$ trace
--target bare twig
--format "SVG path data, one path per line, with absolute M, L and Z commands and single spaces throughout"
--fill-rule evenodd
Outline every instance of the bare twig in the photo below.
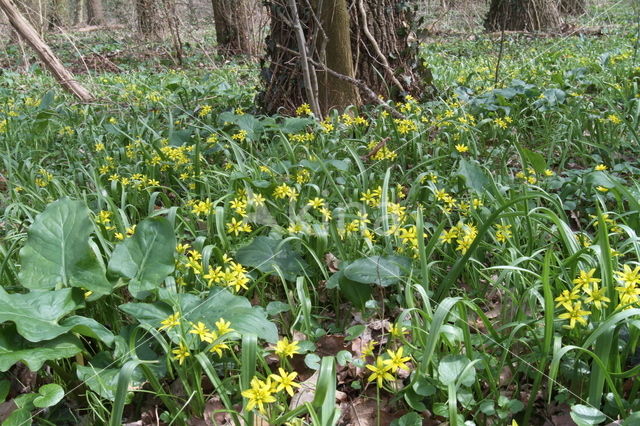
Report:
M 327 72 L 337 78 L 348 82 L 360 89 L 368 99 L 369 99 L 374 103 L 379 105 L 396 118 L 404 119 L 405 117 L 399 111 L 382 101 L 378 95 L 362 81 L 346 75 L 337 72 L 329 68 L 325 65 L 308 57 L 308 61 L 320 70 Z M 300 53 L 279 44 L 278 43 L 277 47 L 291 54 L 300 56 Z
M 322 120 L 322 115 L 318 100 L 313 91 L 313 87 L 311 81 L 311 72 L 310 68 L 311 59 L 307 57 L 307 50 L 305 36 L 301 25 L 295 0 L 289 0 L 288 2 L 292 13 L 293 25 L 296 35 L 300 52 L 295 52 L 300 55 L 301 66 L 307 95 L 310 106 L 314 114 L 318 119 Z

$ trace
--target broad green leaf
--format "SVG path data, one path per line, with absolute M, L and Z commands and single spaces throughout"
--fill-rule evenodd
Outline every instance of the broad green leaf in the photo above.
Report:
M 186 324 L 202 321 L 210 328 L 214 328 L 214 323 L 222 318 L 231 323 L 231 327 L 242 334 L 255 334 L 269 342 L 274 342 L 278 340 L 277 327 L 268 320 L 265 311 L 260 307 L 253 307 L 245 297 L 234 295 L 224 288 L 213 288 L 206 299 L 201 299 L 196 296 L 188 294 L 173 294 L 171 300 L 167 297 L 164 302 L 146 303 L 131 303 L 120 305 L 120 309 L 135 318 L 140 322 L 156 328 L 160 328 L 160 323 L 173 313 L 170 303 L 177 303 L 176 310 L 182 313 L 182 317 Z
M 457 175 L 462 176 L 465 180 L 467 187 L 473 189 L 476 193 L 481 194 L 485 192 L 485 187 L 490 183 L 484 171 L 477 161 L 473 160 L 469 160 L 462 158 L 459 162 L 459 166 L 457 171 Z
M 83 350 L 83 346 L 79 339 L 72 335 L 63 335 L 50 340 L 33 343 L 27 341 L 18 335 L 12 327 L 5 327 L 0 334 L 0 372 L 8 371 L 16 362 L 23 362 L 32 371 L 36 371 L 40 369 L 45 361 L 62 359 L 74 356 Z
M 174 256 L 176 241 L 173 228 L 167 219 L 160 217 L 146 219 L 139 223 L 133 236 L 119 243 L 114 250 L 108 266 L 109 272 L 129 279 L 129 291 L 136 298 L 146 298 L 146 293 L 159 287 L 163 281 L 174 269 L 175 263 Z
M 293 281 L 296 277 L 304 272 L 306 264 L 299 254 L 292 249 L 289 243 L 262 236 L 258 236 L 250 244 L 238 250 L 236 257 L 239 263 L 245 266 L 255 268 L 264 273 L 275 273 L 276 268 L 279 268 L 285 279 Z
M 60 322 L 60 325 L 64 327 L 69 327 L 71 331 L 90 337 L 101 340 L 104 343 L 109 346 L 113 345 L 114 337 L 113 333 L 104 326 L 95 320 L 94 319 L 81 316 L 71 316 Z
M 89 237 L 94 228 L 90 218 L 88 208 L 81 202 L 64 198 L 48 205 L 44 211 L 37 216 L 28 231 L 25 246 L 20 250 L 21 270 L 18 278 L 25 288 L 41 290 L 58 289 L 71 286 L 84 288 L 99 294 L 109 294 L 113 286 L 106 279 L 105 272 L 89 244 Z
M 541 154 L 537 153 L 526 148 L 522 148 L 522 152 L 527 162 L 538 174 L 542 175 L 547 168 L 546 162 L 544 158 Z
M 53 383 L 41 386 L 38 391 L 38 395 L 33 401 L 33 405 L 38 408 L 52 407 L 62 400 L 65 394 L 64 389 L 60 385 Z
M 396 256 L 373 256 L 356 260 L 348 265 L 344 270 L 344 275 L 347 279 L 364 284 L 377 284 L 383 286 L 394 284 L 399 281 L 410 264 L 407 258 Z
M 460 355 L 448 355 L 441 359 L 438 368 L 439 379 L 441 383 L 447 386 L 456 383 L 461 373 L 463 372 L 470 361 L 467 357 Z M 471 368 L 466 371 L 461 379 L 461 383 L 466 386 L 471 386 L 475 381 L 475 368 Z
M 594 407 L 578 404 L 571 407 L 570 417 L 576 422 L 578 426 L 597 425 L 605 421 L 606 417 L 601 411 Z
M 120 363 L 115 362 L 109 353 L 105 352 L 100 352 L 85 366 L 78 365 L 76 368 L 77 377 L 89 387 L 93 391 L 107 400 L 114 401 L 116 393 L 118 378 L 120 371 Z M 136 371 L 132 385 L 138 385 L 144 381 L 144 377 L 141 371 Z
M 32 292 L 25 294 L 9 294 L 0 286 L 0 323 L 7 321 L 15 323 L 19 334 L 29 341 L 34 342 L 51 339 L 69 331 L 72 327 L 59 324 L 59 320 L 74 310 L 84 302 L 80 291 L 76 289 L 65 289 L 41 292 Z
M 422 416 L 415 412 L 411 412 L 406 414 L 400 418 L 395 420 L 391 422 L 391 426 L 422 426 L 423 422 Z

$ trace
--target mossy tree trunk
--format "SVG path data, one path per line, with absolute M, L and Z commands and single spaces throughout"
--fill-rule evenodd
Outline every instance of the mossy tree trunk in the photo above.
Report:
M 541 31 L 552 30 L 560 26 L 560 17 L 557 5 L 556 0 L 491 0 L 490 8 L 485 20 L 484 26 L 487 31 L 499 31 L 503 30 L 516 31 Z
M 401 99 L 407 93 L 421 98 L 424 93 L 424 80 L 419 74 L 423 71 L 417 64 L 417 43 L 413 42 L 410 24 L 415 22 L 414 17 L 416 2 L 408 0 L 312 0 L 313 9 L 309 8 L 307 0 L 296 0 L 300 20 L 303 26 L 308 56 L 318 78 L 318 96 L 323 114 L 333 107 L 341 109 L 348 105 L 357 105 L 370 99 L 371 92 L 354 86 L 349 78 L 354 78 L 385 98 Z M 267 5 L 271 20 L 271 30 L 266 41 L 267 52 L 261 62 L 264 87 L 257 100 L 266 113 L 280 112 L 290 114 L 300 105 L 309 102 L 307 89 L 304 84 L 299 43 L 292 27 L 292 13 L 285 0 L 267 0 Z M 327 68 L 335 72 L 323 72 Z
M 254 55 L 258 53 L 260 42 L 259 25 L 262 5 L 256 0 L 212 0 L 216 35 L 219 53 L 233 55 L 241 54 L 244 55 Z
M 580 15 L 586 13 L 586 0 L 561 0 L 559 6 L 560 12 L 567 14 L 574 15 Z

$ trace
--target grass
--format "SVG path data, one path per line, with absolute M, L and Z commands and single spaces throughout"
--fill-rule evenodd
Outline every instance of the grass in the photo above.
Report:
M 118 73 L 83 77 L 107 102 L 81 106 L 56 90 L 46 74 L 4 71 L 0 91 L 0 144 L 2 151 L 0 282 L 7 295 L 0 303 L 0 386 L 18 407 L 9 424 L 120 423 L 148 416 L 168 424 L 184 424 L 195 418 L 238 424 L 338 424 L 366 415 L 378 423 L 415 424 L 428 409 L 434 419 L 452 424 L 539 424 L 567 410 L 578 424 L 598 424 L 638 416 L 637 355 L 640 284 L 637 137 L 640 91 L 632 17 L 615 13 L 606 37 L 508 38 L 495 85 L 497 44 L 491 39 L 437 41 L 422 46 L 420 58 L 432 68 L 438 92 L 436 99 L 407 99 L 394 105 L 406 118 L 398 121 L 376 107 L 334 114 L 321 123 L 303 113 L 296 117 L 260 116 L 253 102 L 259 80 L 256 68 L 233 62 L 214 70 L 135 66 Z M 18 375 L 21 363 L 39 372 L 28 394 L 7 385 Z M 373 148 L 386 138 L 384 147 L 371 155 Z M 374 410 L 361 411 L 372 400 Z

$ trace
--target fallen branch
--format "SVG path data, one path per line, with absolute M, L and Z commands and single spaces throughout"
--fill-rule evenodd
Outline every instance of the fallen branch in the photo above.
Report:
M 59 83 L 68 91 L 84 102 L 90 102 L 95 99 L 91 93 L 76 81 L 70 71 L 67 70 L 62 63 L 48 46 L 43 41 L 33 27 L 22 15 L 15 4 L 10 0 L 0 0 L 0 8 L 7 16 L 12 26 L 21 38 L 25 40 L 35 51 L 45 66 L 54 76 Z

